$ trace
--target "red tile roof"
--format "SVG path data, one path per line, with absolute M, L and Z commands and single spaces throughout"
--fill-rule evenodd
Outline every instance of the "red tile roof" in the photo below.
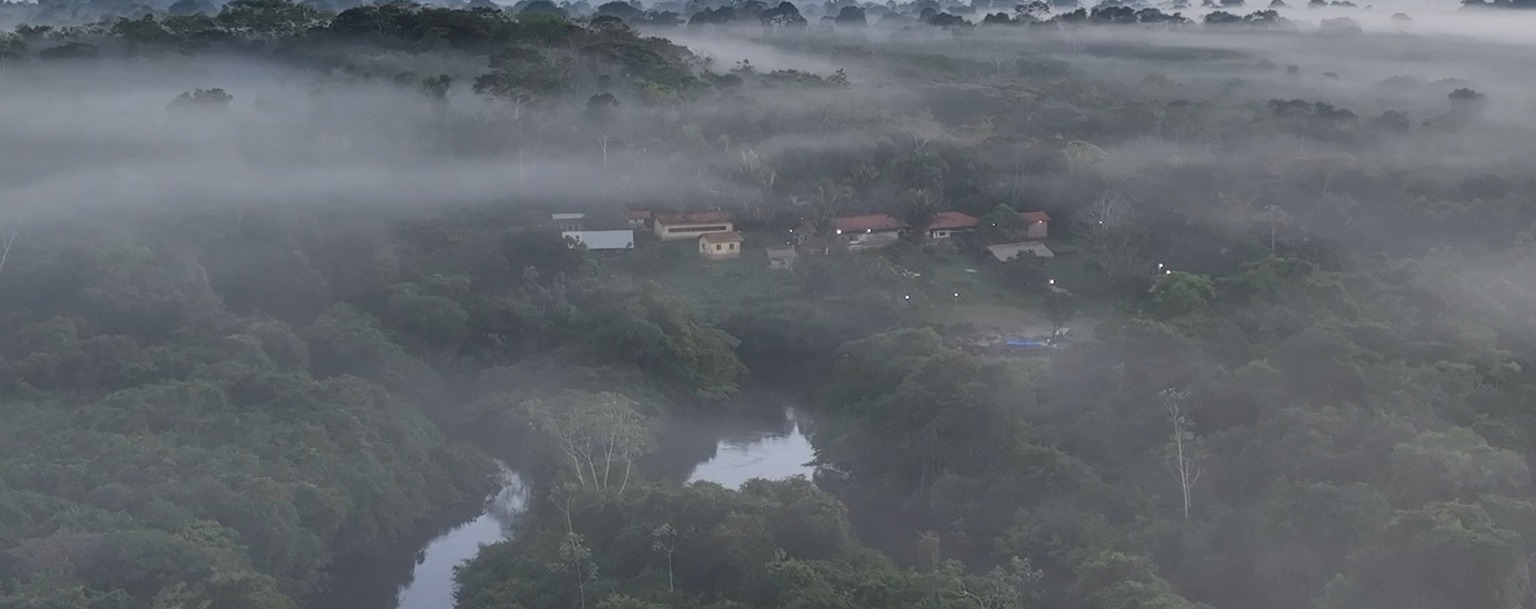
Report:
M 1019 214 L 1023 219 L 1031 223 L 1038 222 L 1042 222 L 1049 223 L 1051 220 L 1048 214 L 1043 211 L 1026 211 Z
M 900 230 L 906 227 L 898 220 L 888 214 L 872 214 L 849 217 L 837 218 L 834 223 L 834 229 L 845 232 L 886 231 Z
M 976 217 L 961 212 L 951 211 L 939 212 L 934 219 L 927 226 L 927 230 L 949 230 L 971 228 L 975 227 L 980 223 Z
M 712 244 L 717 243 L 742 242 L 744 237 L 738 232 L 732 231 L 728 232 L 710 233 L 701 235 L 700 239 Z
M 705 212 L 688 212 L 673 214 L 660 214 L 655 217 L 655 222 L 665 225 L 694 224 L 706 224 L 730 222 L 731 218 L 729 213 L 722 211 L 707 211 Z
M 653 213 L 649 210 L 631 210 L 628 215 L 629 219 L 634 220 L 650 219 Z

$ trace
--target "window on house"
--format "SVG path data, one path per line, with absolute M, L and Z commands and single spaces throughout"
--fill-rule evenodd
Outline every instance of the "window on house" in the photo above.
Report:
M 718 244 L 717 243 L 714 247 L 715 251 L 720 251 L 722 248 L 722 246 Z
M 669 234 L 690 233 L 701 233 L 724 232 L 728 231 L 730 227 L 727 225 L 711 225 L 709 226 L 687 226 L 668 228 L 667 231 Z

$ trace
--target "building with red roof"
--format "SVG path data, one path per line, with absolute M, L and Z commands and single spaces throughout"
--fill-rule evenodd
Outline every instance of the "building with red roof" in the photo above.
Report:
M 630 210 L 628 213 L 628 225 L 633 229 L 645 229 L 649 228 L 649 224 L 653 216 L 652 211 L 642 209 L 640 210 Z
M 1048 232 L 1048 226 L 1051 219 L 1049 215 L 1043 211 L 1027 211 L 1018 213 L 1025 223 L 1025 237 L 1030 240 L 1041 240 L 1046 239 Z
M 653 215 L 652 222 L 655 234 L 662 240 L 696 239 L 705 234 L 731 232 L 735 230 L 729 213 L 721 211 L 703 211 Z
M 899 232 L 907 228 L 901 221 L 887 214 L 868 214 L 856 216 L 837 218 L 834 222 L 835 229 L 841 233 L 864 233 L 887 232 Z
M 838 218 L 833 222 L 836 234 L 835 240 L 850 252 L 856 252 L 885 247 L 896 243 L 907 226 L 903 222 L 887 214 L 868 214 L 856 216 Z
M 978 218 L 961 212 L 953 211 L 945 211 L 937 214 L 926 228 L 929 240 L 942 240 L 951 238 L 960 233 L 975 230 L 979 223 Z

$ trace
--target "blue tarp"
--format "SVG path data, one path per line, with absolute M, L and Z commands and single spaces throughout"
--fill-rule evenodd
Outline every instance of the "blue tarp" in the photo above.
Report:
M 1037 340 L 1015 339 L 1010 339 L 1005 341 L 1005 345 L 1012 348 L 1044 348 L 1048 346 L 1046 343 Z

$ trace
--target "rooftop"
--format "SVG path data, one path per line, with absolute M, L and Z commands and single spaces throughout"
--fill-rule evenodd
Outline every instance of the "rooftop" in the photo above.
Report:
M 837 218 L 834 223 L 835 230 L 847 232 L 888 231 L 905 229 L 904 224 L 892 216 L 885 214 L 871 214 L 849 217 Z
M 984 249 L 999 261 L 1009 261 L 1026 252 L 1035 256 L 1046 258 L 1054 258 L 1054 253 L 1041 242 L 1037 241 L 1025 242 L 990 245 Z
M 577 220 L 584 219 L 587 215 L 584 213 L 551 213 L 551 219 L 555 221 L 572 220 Z
M 770 246 L 766 248 L 768 258 L 773 259 L 789 259 L 799 257 L 794 246 L 784 245 L 778 246 Z
M 583 245 L 589 250 L 611 250 L 632 249 L 634 245 L 634 230 L 601 230 L 599 231 L 565 231 L 561 233 L 563 237 L 574 240 L 578 243 Z
M 628 215 L 629 219 L 636 220 L 649 219 L 653 216 L 651 210 L 631 210 Z
M 1025 211 L 1018 214 L 1025 220 L 1031 223 L 1040 222 L 1044 222 L 1049 223 L 1051 220 L 1050 216 L 1044 211 Z
M 927 225 L 927 230 L 949 230 L 971 228 L 975 227 L 980 223 L 976 217 L 961 212 L 953 211 L 945 211 L 937 214 L 933 220 Z
M 706 211 L 704 212 L 687 212 L 671 214 L 659 214 L 655 216 L 655 222 L 665 225 L 690 224 L 705 224 L 730 222 L 731 218 L 729 213 L 722 211 Z
M 720 243 L 739 242 L 743 241 L 743 237 L 739 232 L 733 231 L 728 232 L 708 233 L 699 237 L 707 243 Z

